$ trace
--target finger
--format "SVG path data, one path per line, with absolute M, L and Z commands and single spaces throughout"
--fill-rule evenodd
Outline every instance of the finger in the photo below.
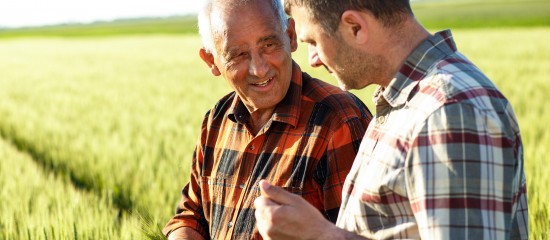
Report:
M 293 194 L 279 187 L 271 185 L 265 180 L 261 180 L 259 183 L 260 190 L 262 197 L 266 197 L 275 202 L 281 204 L 286 205 L 297 202 L 296 201 L 296 195 Z
M 254 200 L 254 205 L 256 209 L 264 209 L 276 206 L 280 206 L 281 205 L 264 196 L 260 196 Z
M 254 201 L 254 205 L 256 209 L 254 214 L 256 219 L 256 224 L 259 231 L 262 235 L 265 235 L 267 231 L 270 227 L 270 223 L 272 222 L 271 216 L 272 217 L 273 206 L 279 206 L 278 204 L 272 201 L 265 197 L 261 196 Z
M 266 197 L 260 196 L 254 201 L 255 211 L 255 215 L 258 221 L 260 222 L 265 220 L 266 221 L 271 222 L 271 220 L 273 216 L 273 214 L 281 205 L 273 201 Z
M 263 196 L 259 196 L 254 202 L 254 204 L 256 209 L 254 214 L 256 221 L 256 227 L 258 232 L 264 240 L 269 240 L 273 238 L 272 234 L 275 228 L 273 224 L 274 220 L 274 214 L 282 205 L 279 204 L 272 201 L 268 198 Z

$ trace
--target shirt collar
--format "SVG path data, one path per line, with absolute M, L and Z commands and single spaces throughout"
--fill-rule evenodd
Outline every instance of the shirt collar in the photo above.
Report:
M 299 66 L 293 61 L 292 64 L 292 71 L 291 82 L 288 90 L 285 96 L 282 100 L 276 107 L 270 120 L 289 124 L 295 127 L 298 125 L 298 121 L 302 96 L 302 72 Z M 237 93 L 235 96 L 226 116 L 232 121 L 244 124 L 248 121 L 250 114 Z
M 438 32 L 421 43 L 407 58 L 401 68 L 390 83 L 385 89 L 381 87 L 377 90 L 377 94 L 374 95 L 373 100 L 375 103 L 380 102 L 379 97 L 383 97 L 387 102 L 390 105 L 394 108 L 405 104 L 408 99 L 411 92 L 418 83 L 418 81 L 424 78 L 428 70 L 432 67 L 434 63 L 456 52 L 457 50 L 452 34 L 450 30 L 443 30 L 445 31 Z

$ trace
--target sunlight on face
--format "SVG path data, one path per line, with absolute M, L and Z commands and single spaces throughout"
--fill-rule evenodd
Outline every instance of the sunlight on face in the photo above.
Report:
M 214 62 L 223 77 L 237 93 L 247 107 L 251 112 L 259 110 L 272 109 L 284 98 L 289 87 L 292 73 L 292 64 L 289 31 L 295 30 L 291 27 L 284 33 L 274 12 L 268 1 L 256 1 L 244 7 L 219 9 L 214 12 L 212 18 L 222 19 L 220 26 L 214 35 L 215 51 Z
M 385 61 L 379 56 L 375 56 L 350 46 L 345 40 L 340 37 L 340 31 L 329 35 L 319 24 L 309 17 L 308 11 L 304 7 L 292 6 L 292 17 L 295 19 L 298 39 L 308 45 L 309 58 L 310 66 L 315 67 L 324 66 L 338 81 L 339 87 L 344 90 L 357 89 L 361 89 L 373 83 L 374 76 L 380 69 L 380 64 Z

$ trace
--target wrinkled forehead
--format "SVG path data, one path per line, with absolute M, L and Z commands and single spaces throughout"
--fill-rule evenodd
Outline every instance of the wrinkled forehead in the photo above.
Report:
M 218 50 L 224 49 L 227 45 L 239 40 L 244 39 L 254 40 L 255 38 L 266 37 L 260 35 L 281 35 L 282 29 L 279 20 L 269 1 L 251 1 L 244 5 L 239 5 L 223 4 L 213 8 L 210 15 L 210 20 L 211 28 L 214 44 Z
M 232 1 L 223 2 L 219 1 L 219 4 L 214 5 L 211 10 L 210 17 L 211 28 L 215 29 L 219 32 L 227 32 L 244 27 L 248 23 L 253 22 L 266 24 L 272 28 L 280 27 L 280 23 L 276 13 L 269 0 L 258 0 L 256 1 L 247 1 L 246 3 L 234 4 L 231 3 Z

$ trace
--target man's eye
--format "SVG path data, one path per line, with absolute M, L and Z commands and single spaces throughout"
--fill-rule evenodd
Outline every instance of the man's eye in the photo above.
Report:
M 241 53 L 237 53 L 231 56 L 230 59 L 231 60 L 239 59 L 244 57 L 248 54 L 245 52 L 239 52 Z
M 280 44 L 275 43 L 271 42 L 269 43 L 265 43 L 263 46 L 263 52 L 264 50 L 267 54 L 268 53 L 272 52 L 279 48 Z

